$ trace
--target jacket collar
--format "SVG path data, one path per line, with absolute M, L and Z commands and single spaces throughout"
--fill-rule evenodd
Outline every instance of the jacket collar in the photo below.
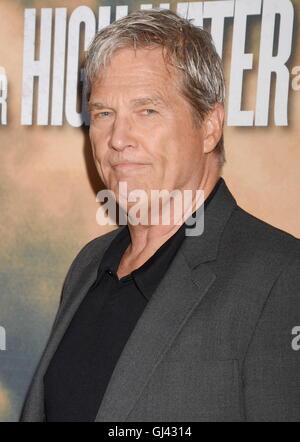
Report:
M 202 234 L 198 236 L 186 236 L 184 241 L 180 250 L 184 255 L 191 269 L 192 269 L 201 263 L 212 261 L 216 258 L 221 237 L 226 224 L 233 211 L 237 206 L 236 201 L 229 190 L 223 178 L 220 178 L 220 184 L 217 189 L 215 194 L 210 203 L 204 211 L 204 229 Z

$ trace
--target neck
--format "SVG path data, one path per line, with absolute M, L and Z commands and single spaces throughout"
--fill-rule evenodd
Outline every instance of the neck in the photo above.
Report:
M 172 236 L 173 236 L 189 216 L 203 203 L 203 199 L 196 198 L 196 190 L 204 190 L 204 200 L 207 199 L 214 187 L 220 176 L 220 170 L 214 167 L 213 172 L 207 168 L 200 180 L 190 187 L 185 186 L 191 190 L 192 190 L 193 196 L 191 206 L 188 211 L 181 213 L 181 224 L 175 223 L 178 218 L 178 213 L 176 218 L 172 212 L 171 219 L 169 225 L 157 224 L 159 225 L 141 225 L 143 224 L 136 225 L 128 224 L 128 226 L 131 238 L 131 243 L 126 251 L 126 260 L 129 261 L 143 263 L 163 244 Z

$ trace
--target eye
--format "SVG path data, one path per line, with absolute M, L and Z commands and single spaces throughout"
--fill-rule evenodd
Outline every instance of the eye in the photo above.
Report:
M 146 113 L 144 114 L 149 115 L 157 113 L 158 112 L 152 109 L 146 109 L 142 111 L 144 112 L 142 113 Z
M 107 111 L 101 111 L 103 112 L 99 112 L 94 116 L 97 117 L 106 117 L 110 116 L 111 112 Z

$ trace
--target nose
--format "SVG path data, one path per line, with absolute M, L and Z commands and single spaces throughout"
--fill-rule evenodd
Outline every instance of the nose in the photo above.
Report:
M 132 123 L 129 118 L 125 118 L 124 116 L 119 116 L 115 118 L 113 126 L 109 144 L 114 150 L 121 151 L 128 147 L 134 147 L 136 144 L 136 142 L 133 131 Z

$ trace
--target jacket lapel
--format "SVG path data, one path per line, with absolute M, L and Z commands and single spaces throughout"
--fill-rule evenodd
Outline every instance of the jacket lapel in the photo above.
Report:
M 226 224 L 236 204 L 223 179 L 221 185 L 205 212 L 204 231 L 202 235 L 186 237 L 160 284 L 155 291 L 130 336 L 116 365 L 97 414 L 96 421 L 122 422 L 126 420 L 156 367 L 196 307 L 201 301 L 217 277 L 209 267 L 208 262 L 216 259 L 220 238 Z

